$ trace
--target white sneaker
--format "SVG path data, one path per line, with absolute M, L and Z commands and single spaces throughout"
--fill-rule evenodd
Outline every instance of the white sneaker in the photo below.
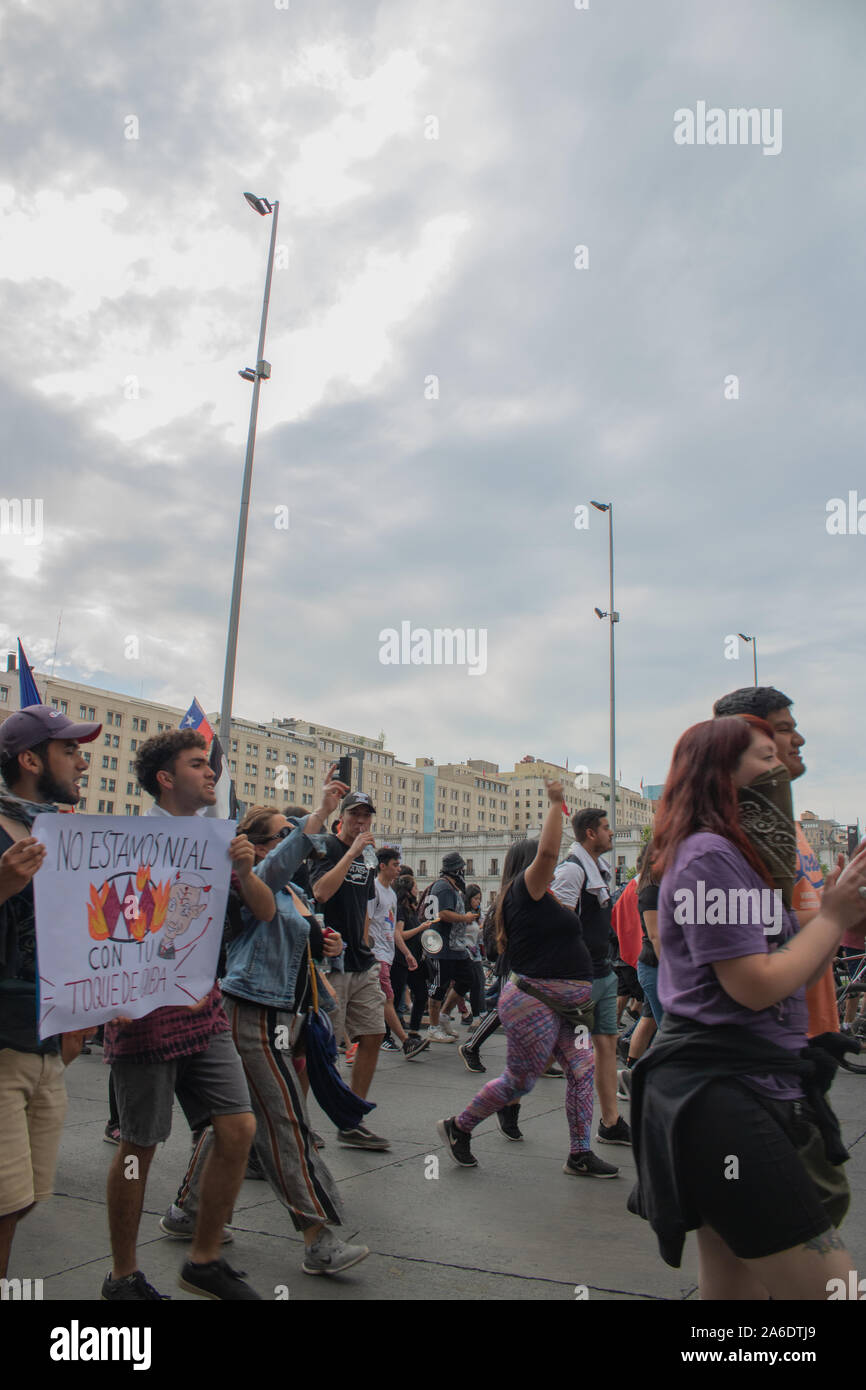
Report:
M 440 1030 L 446 1032 L 449 1036 L 458 1037 L 457 1030 L 450 1015 L 446 1014 L 443 1011 L 440 1015 L 439 1026 Z
M 431 1042 L 444 1043 L 454 1043 L 457 1038 L 440 1027 L 430 1027 L 427 1031 L 427 1036 Z

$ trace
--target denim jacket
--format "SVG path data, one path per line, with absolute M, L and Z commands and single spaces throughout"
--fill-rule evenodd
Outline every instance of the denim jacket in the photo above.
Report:
M 314 848 L 302 825 L 282 840 L 253 870 L 273 890 L 277 912 L 270 922 L 257 921 L 245 907 L 243 914 L 245 930 L 228 944 L 226 972 L 220 984 L 226 992 L 262 1005 L 291 1011 L 294 1007 L 296 981 L 310 933 L 308 921 L 297 909 L 286 886 L 297 868 Z M 302 898 L 302 890 L 295 885 L 295 892 Z

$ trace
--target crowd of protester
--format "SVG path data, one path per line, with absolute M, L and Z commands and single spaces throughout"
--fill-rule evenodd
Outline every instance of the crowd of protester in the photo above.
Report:
M 828 1098 L 838 1061 L 855 1049 L 856 1000 L 839 1020 L 832 963 L 842 954 L 862 953 L 866 920 L 866 846 L 823 875 L 793 813 L 791 782 L 806 771 L 789 698 L 771 687 L 749 687 L 717 700 L 712 718 L 688 728 L 677 744 L 650 840 L 624 892 L 610 880 L 611 831 L 604 807 L 582 809 L 570 822 L 575 842 L 562 860 L 564 788 L 551 781 L 540 838 L 515 841 L 506 855 L 499 892 L 486 913 L 459 851 L 446 853 L 435 881 L 421 886 L 393 846 L 374 847 L 372 798 L 329 775 L 317 809 L 250 807 L 230 844 L 231 878 L 217 978 L 204 1000 L 106 1023 L 99 1036 L 110 1071 L 107 1140 L 116 1145 L 105 1197 L 113 1262 L 100 1291 L 106 1301 L 163 1300 L 139 1266 L 136 1239 L 155 1147 L 169 1136 L 176 1098 L 192 1133 L 191 1157 L 160 1229 L 190 1245 L 177 1282 L 190 1292 L 216 1300 L 257 1300 L 261 1296 L 225 1256 L 235 1201 L 247 1175 L 266 1181 L 304 1239 L 303 1272 L 340 1275 L 369 1256 L 367 1245 L 342 1239 L 343 1205 L 307 1105 L 311 1089 L 342 1146 L 386 1152 L 391 1142 L 365 1123 L 380 1053 L 424 1064 L 460 1036 L 454 1011 L 467 1031 L 457 1050 L 469 1074 L 486 1073 L 480 1049 L 501 1026 L 506 1040 L 506 1067 L 436 1126 L 447 1155 L 465 1169 L 479 1166 L 470 1141 L 477 1127 L 494 1114 L 504 1137 L 520 1142 L 520 1103 L 542 1077 L 563 1078 L 568 1147 L 562 1173 L 585 1179 L 617 1179 L 621 1170 L 593 1147 L 632 1147 L 638 1175 L 627 1208 L 651 1224 L 662 1260 L 678 1268 L 687 1233 L 696 1232 L 702 1298 L 825 1299 L 829 1282 L 854 1268 L 839 1229 L 850 1202 L 840 1130 Z M 33 881 L 46 852 L 29 831 L 37 814 L 76 804 L 85 763 L 79 748 L 101 730 L 32 705 L 0 724 L 0 1277 L 5 1277 L 16 1225 L 52 1188 L 66 1106 L 64 1070 L 89 1042 L 84 1032 L 39 1039 Z M 159 733 L 138 748 L 135 771 L 157 817 L 191 816 L 215 804 L 214 774 L 202 735 L 190 729 Z M 773 902 L 772 923 L 754 907 Z

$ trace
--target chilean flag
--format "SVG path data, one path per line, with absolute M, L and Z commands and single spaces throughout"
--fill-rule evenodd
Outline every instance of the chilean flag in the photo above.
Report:
M 209 750 L 209 762 L 215 776 L 216 803 L 211 807 L 206 807 L 202 814 L 212 818 L 236 820 L 238 812 L 238 804 L 226 757 L 219 740 L 198 700 L 194 699 L 189 709 L 178 726 L 182 729 L 193 729 L 203 735 Z

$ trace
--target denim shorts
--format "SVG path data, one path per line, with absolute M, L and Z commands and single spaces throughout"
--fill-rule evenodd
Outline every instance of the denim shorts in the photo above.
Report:
M 192 1131 L 204 1128 L 215 1114 L 251 1113 L 252 1109 L 242 1064 L 229 1032 L 222 1032 L 212 1037 L 205 1051 L 170 1061 L 150 1063 L 121 1058 L 112 1064 L 112 1075 L 117 1101 L 121 1139 L 138 1147 L 148 1148 L 167 1139 L 171 1131 L 173 1101 L 176 1096 Z
M 618 1035 L 617 1016 L 617 974 L 612 968 L 609 975 L 593 980 L 591 1000 L 595 1005 L 595 1016 L 592 1035 Z

